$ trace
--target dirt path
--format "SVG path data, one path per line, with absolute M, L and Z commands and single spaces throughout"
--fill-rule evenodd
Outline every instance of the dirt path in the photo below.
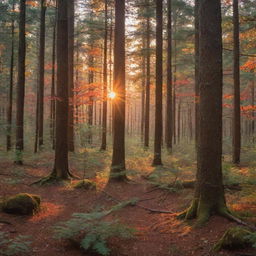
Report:
M 71 188 L 58 186 L 36 187 L 27 185 L 34 181 L 39 177 L 47 174 L 47 170 L 42 168 L 33 168 L 33 166 L 26 166 L 24 175 L 14 184 L 10 184 L 10 178 L 16 179 L 10 175 L 13 166 L 7 162 L 0 165 L 1 171 L 1 178 L 0 189 L 1 197 L 5 197 L 11 195 L 22 192 L 38 194 L 42 199 L 42 208 L 40 212 L 34 216 L 28 217 L 23 217 L 8 215 L 0 212 L 0 218 L 9 221 L 13 225 L 0 224 L 0 230 L 9 232 L 13 235 L 21 234 L 24 235 L 29 235 L 32 242 L 32 252 L 28 255 L 39 256 L 68 256 L 88 255 L 69 245 L 69 243 L 52 239 L 53 233 L 53 226 L 57 223 L 64 220 L 68 220 L 74 212 L 88 212 L 94 209 L 98 206 L 110 207 L 116 203 L 113 199 L 122 201 L 137 197 L 142 200 L 139 205 L 156 209 L 160 209 L 175 212 L 180 211 L 189 204 L 192 194 L 192 190 L 184 190 L 179 193 L 167 194 L 159 190 L 152 190 L 152 186 L 144 181 L 126 184 L 120 184 L 116 183 L 109 186 L 104 190 L 112 196 L 110 197 L 100 191 L 95 192 L 93 191 L 75 190 Z M 209 253 L 210 249 L 227 228 L 235 224 L 219 217 L 213 217 L 205 227 L 200 229 L 191 229 L 191 227 L 176 219 L 169 214 L 153 214 L 148 211 L 136 206 L 128 206 L 116 213 L 114 217 L 119 219 L 123 223 L 127 224 L 137 229 L 138 233 L 134 239 L 123 241 L 122 242 L 113 240 L 113 255 L 142 256 L 165 256 L 169 255 L 174 256 L 201 256 L 214 255 Z M 221 252 L 217 255 L 235 256 L 242 255 L 237 252 Z

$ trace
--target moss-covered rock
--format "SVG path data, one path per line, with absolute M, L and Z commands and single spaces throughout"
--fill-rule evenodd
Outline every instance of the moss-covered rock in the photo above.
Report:
M 5 212 L 10 214 L 27 215 L 31 215 L 35 213 L 39 210 L 41 201 L 40 197 L 36 195 L 24 193 L 21 193 L 14 196 L 8 198 L 3 202 L 2 209 Z
M 217 243 L 214 247 L 213 249 L 214 251 L 218 251 L 222 249 L 226 249 L 230 250 L 241 249 L 252 246 L 252 243 L 249 238 L 252 233 L 248 230 L 244 228 L 238 227 L 233 227 L 229 229 L 228 229 L 223 236 Z
M 75 184 L 74 184 L 73 188 L 78 189 L 94 190 L 96 189 L 96 183 L 90 180 L 86 179 L 82 180 L 78 182 Z

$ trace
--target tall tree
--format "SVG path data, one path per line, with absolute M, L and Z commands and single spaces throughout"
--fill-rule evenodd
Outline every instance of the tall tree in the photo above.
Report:
M 25 69 L 26 47 L 25 27 L 26 21 L 26 0 L 20 0 L 20 4 L 19 25 L 19 38 L 18 61 L 18 71 L 17 92 L 16 115 L 16 158 L 15 162 L 18 164 L 22 164 L 23 163 L 22 158 L 22 152 L 24 149 L 24 108 L 25 86 Z
M 167 43 L 168 44 L 167 49 L 167 94 L 166 115 L 166 142 L 167 150 L 170 152 L 172 149 L 172 134 L 173 136 L 172 127 L 173 127 L 172 120 L 172 0 L 168 0 L 167 3 L 167 14 L 168 18 L 167 29 L 167 38 L 168 36 Z
M 55 93 L 56 87 L 55 89 L 56 77 L 55 71 L 56 59 L 56 30 L 57 12 L 57 6 L 55 6 L 55 12 L 53 22 L 53 30 L 52 49 L 52 65 L 51 84 L 51 95 L 50 122 L 50 134 L 52 142 L 52 149 L 55 149 L 55 130 L 56 104 Z
M 195 0 L 194 13 L 195 18 L 194 22 L 195 30 L 195 137 L 196 145 L 197 147 L 199 128 L 199 0 Z
M 68 32 L 68 0 L 58 0 L 57 29 L 57 97 L 58 99 L 56 103 L 56 139 L 55 156 L 55 160 L 53 174 L 56 178 L 67 179 L 69 178 L 68 150 L 68 118 L 69 100 L 68 67 Z
M 104 44 L 104 54 L 103 59 L 104 57 L 103 70 L 103 104 L 102 123 L 102 135 L 101 150 L 106 150 L 107 144 L 107 91 L 108 87 L 107 72 L 107 62 L 108 42 L 108 0 L 105 0 L 105 25 Z
M 156 0 L 156 78 L 155 101 L 155 130 L 154 151 L 154 155 L 153 164 L 154 166 L 161 165 L 162 165 L 161 155 L 162 133 L 162 121 L 163 123 L 162 116 L 162 89 L 163 77 L 162 79 L 163 71 L 163 66 L 162 62 L 163 58 L 163 52 L 162 54 L 163 48 L 163 1 L 161 0 Z
M 55 154 L 54 167 L 52 173 L 47 177 L 40 180 L 34 183 L 43 184 L 58 180 L 68 180 L 72 177 L 74 177 L 69 170 L 69 161 L 68 154 L 69 150 L 68 145 L 68 129 L 69 121 L 68 117 L 69 103 L 69 88 L 68 73 L 69 69 L 68 60 L 69 62 L 68 53 L 68 0 L 57 0 L 57 80 L 56 121 L 56 126 L 55 131 L 56 137 L 55 150 Z
M 239 31 L 239 13 L 238 0 L 233 0 L 233 42 L 234 46 L 233 57 L 233 68 L 234 90 L 234 102 L 233 123 L 233 163 L 235 164 L 239 164 L 240 162 L 241 140 L 241 120 L 240 99 L 240 52 Z
M 69 147 L 69 151 L 73 152 L 75 150 L 74 141 L 74 17 L 75 15 L 74 0 L 69 0 L 68 3 L 68 59 L 69 57 L 68 65 L 69 73 L 68 71 L 69 77 L 68 75 L 69 87 L 69 122 L 68 133 Z
M 151 40 L 150 33 L 150 6 L 149 8 L 150 3 L 149 0 L 146 0 L 147 8 L 146 27 L 146 50 L 147 48 L 146 55 L 146 79 L 145 106 L 145 124 L 144 143 L 144 147 L 147 148 L 149 147 L 149 136 L 150 116 L 150 38 Z
M 113 87 L 116 97 L 113 101 L 113 141 L 113 150 L 111 170 L 110 176 L 110 180 L 123 180 L 127 179 L 125 172 L 124 174 L 125 168 L 125 0 L 115 0 L 115 24 L 114 51 L 114 76 Z
M 201 0 L 199 3 L 199 33 L 200 37 L 199 46 L 199 74 L 200 80 L 199 84 L 200 100 L 199 108 L 200 116 L 199 120 L 200 132 L 198 138 L 199 147 L 197 147 L 198 158 L 197 181 L 193 203 L 186 213 L 186 219 L 197 218 L 197 224 L 200 225 L 206 222 L 212 214 L 218 214 L 223 216 L 230 217 L 226 206 L 222 181 L 222 90 L 223 86 L 222 67 L 222 40 L 221 17 L 221 0 Z
M 6 147 L 7 145 L 7 151 L 11 150 L 12 144 L 11 140 L 12 126 L 13 98 L 13 89 L 14 69 L 14 42 L 15 30 L 14 32 L 15 27 L 15 23 L 14 16 L 12 16 L 11 27 L 11 44 L 10 71 L 10 75 L 9 94 L 8 100 L 7 119 L 7 124 L 8 122 L 7 129 L 7 142 Z M 12 11 L 14 14 L 15 8 L 15 1 L 13 0 L 12 5 Z
M 39 103 L 38 116 L 38 133 L 39 139 L 38 137 L 39 143 L 39 148 L 40 150 L 43 145 L 44 121 L 44 82 L 45 76 L 44 78 L 45 71 L 44 67 L 45 61 L 45 24 L 46 8 L 46 4 L 45 0 L 41 0 L 41 8 L 40 21 L 40 25 L 39 54 L 39 81 L 38 79 L 39 84 L 38 89 L 39 96 L 39 100 L 38 105 Z

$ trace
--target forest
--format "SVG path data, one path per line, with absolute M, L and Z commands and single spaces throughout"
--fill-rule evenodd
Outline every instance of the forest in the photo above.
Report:
M 256 108 L 255 97 L 256 49 L 256 0 L 0 0 L 0 255 L 63 256 L 95 255 L 111 256 L 256 256 Z

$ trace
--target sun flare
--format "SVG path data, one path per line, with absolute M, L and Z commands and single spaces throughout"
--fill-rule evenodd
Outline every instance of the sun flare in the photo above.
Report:
M 108 96 L 110 99 L 115 99 L 116 97 L 116 93 L 112 91 L 112 92 L 109 93 Z

